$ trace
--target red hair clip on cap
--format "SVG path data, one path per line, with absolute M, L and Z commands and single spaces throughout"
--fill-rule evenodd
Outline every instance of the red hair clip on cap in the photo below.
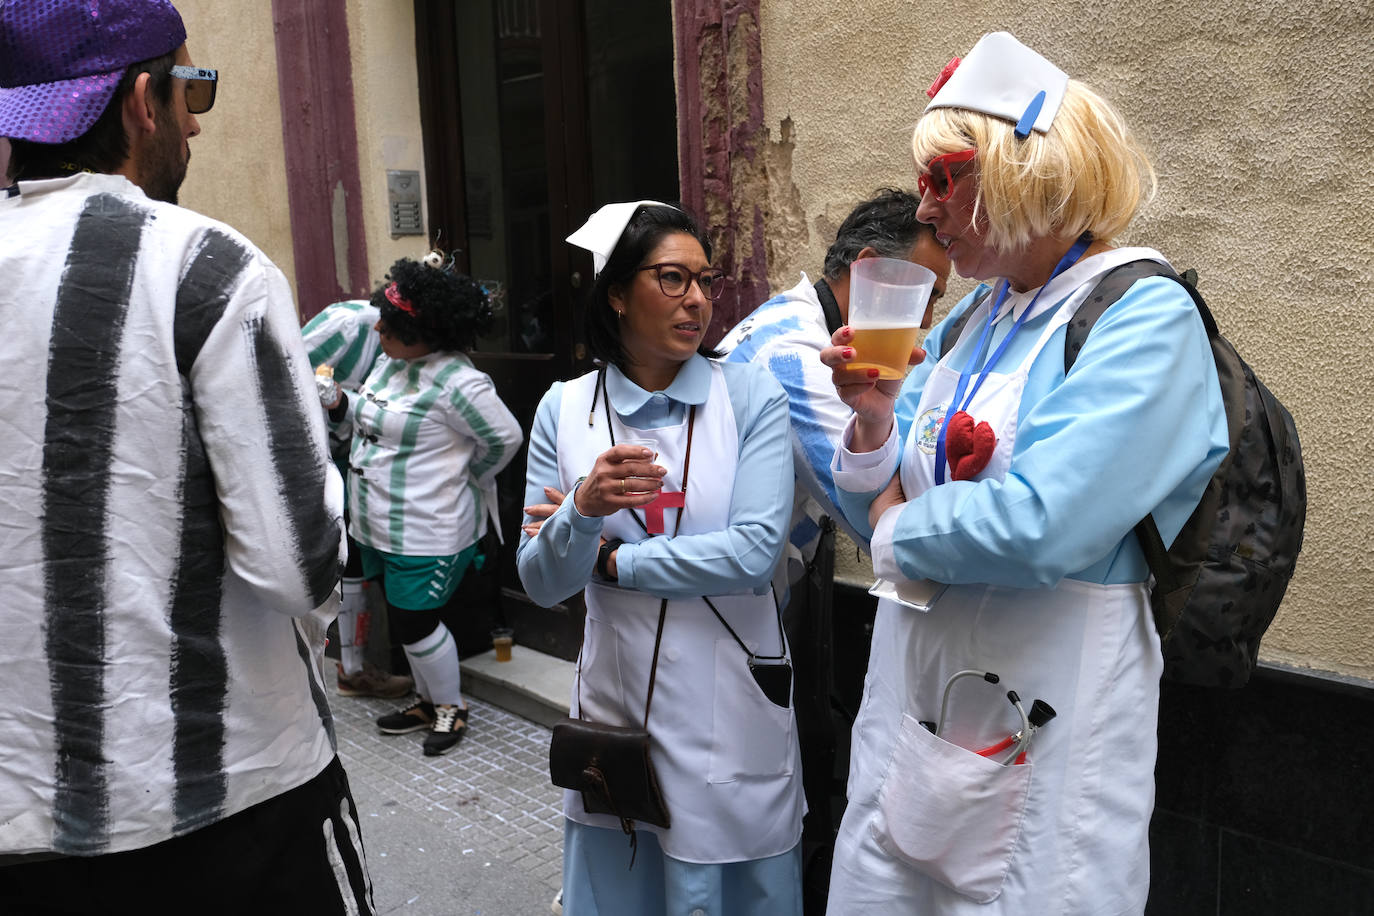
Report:
M 1063 102 L 1069 75 L 1005 31 L 985 34 L 964 58 L 954 58 L 944 67 L 927 92 L 931 99 L 926 109 L 949 107 L 982 112 L 1015 124 L 1014 135 L 1024 141 L 1033 131 L 1048 132 Z M 972 480 L 988 465 L 996 448 L 997 438 L 987 421 L 976 421 L 959 403 L 969 376 L 968 368 L 961 376 L 950 411 L 936 444 L 936 481 L 943 482 L 946 459 L 952 480 Z M 999 358 L 1011 336 L 1020 326 L 1019 321 L 985 366 L 974 390 Z M 1055 269 L 1056 275 L 1080 256 L 1088 242 L 1081 240 Z M 1009 289 L 1004 280 L 1000 295 L 990 311 L 989 329 Z

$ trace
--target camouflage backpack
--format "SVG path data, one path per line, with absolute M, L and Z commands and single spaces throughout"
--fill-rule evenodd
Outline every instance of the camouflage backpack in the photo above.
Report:
M 1154 619 L 1161 638 L 1166 679 L 1191 685 L 1243 687 L 1256 664 L 1260 639 L 1274 617 L 1294 571 L 1301 547 L 1306 505 L 1305 480 L 1298 435 L 1291 416 L 1220 333 L 1208 307 L 1194 286 L 1197 274 L 1188 270 L 1182 278 L 1164 263 L 1142 260 L 1119 266 L 1104 275 L 1067 327 L 1065 345 L 1065 372 L 1069 372 L 1095 321 L 1139 279 L 1164 275 L 1186 288 L 1203 320 L 1216 363 L 1228 425 L 1229 452 L 1211 478 L 1197 507 L 1167 551 L 1152 517 L 1147 516 L 1134 529 L 1154 577 L 1151 598 Z M 946 333 L 946 349 L 954 343 L 974 302 Z

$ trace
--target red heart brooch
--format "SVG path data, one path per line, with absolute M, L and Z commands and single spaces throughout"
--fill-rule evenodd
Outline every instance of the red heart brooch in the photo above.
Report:
M 976 423 L 966 411 L 959 411 L 950 418 L 946 434 L 945 449 L 953 480 L 970 480 L 988 466 L 996 445 L 996 436 L 986 421 Z

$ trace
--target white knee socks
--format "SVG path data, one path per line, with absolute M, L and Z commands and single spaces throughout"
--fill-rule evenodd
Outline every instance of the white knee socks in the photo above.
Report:
M 414 643 L 407 644 L 403 647 L 410 664 L 419 696 L 436 705 L 463 705 L 460 687 L 461 671 L 456 644 L 445 624 L 441 623 L 427 638 Z
M 344 578 L 341 583 L 342 598 L 337 620 L 340 640 L 340 661 L 344 674 L 351 676 L 362 673 L 368 631 L 370 627 L 371 614 L 367 606 L 365 589 L 368 584 L 364 579 Z

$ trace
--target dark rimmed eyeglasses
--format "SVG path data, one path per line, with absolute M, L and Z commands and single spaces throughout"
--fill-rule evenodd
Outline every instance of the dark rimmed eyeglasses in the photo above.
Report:
M 925 172 L 917 177 L 918 194 L 923 197 L 928 191 L 932 192 L 937 202 L 945 202 L 951 197 L 954 187 L 954 176 L 950 167 L 967 162 L 975 158 L 977 152 L 976 148 L 940 155 L 931 160 Z
M 690 271 L 685 265 L 669 262 L 661 262 L 640 267 L 638 271 L 655 270 L 661 291 L 670 298 L 679 298 L 685 296 L 692 281 L 695 280 L 705 297 L 710 300 L 716 300 L 722 295 L 725 283 L 725 272 L 719 268 L 709 267 L 697 272 Z
M 188 81 L 186 87 L 186 102 L 188 111 L 193 114 L 201 114 L 209 111 L 214 104 L 217 86 L 217 70 L 185 65 L 178 65 L 171 68 L 170 75 Z

